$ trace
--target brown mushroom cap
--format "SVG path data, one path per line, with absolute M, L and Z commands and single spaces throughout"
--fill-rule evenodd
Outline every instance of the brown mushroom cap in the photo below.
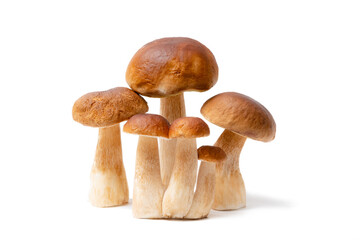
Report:
M 143 98 L 133 91 L 127 88 L 121 87 L 117 87 L 106 91 L 92 92 L 84 95 L 75 102 L 72 111 L 73 119 L 78 122 L 84 125 L 94 127 L 107 127 L 121 122 L 128 119 L 132 116 L 139 113 L 144 113 L 148 111 L 148 107 L 146 102 Z
M 168 121 L 163 117 L 159 115 L 151 114 L 139 114 L 132 116 L 125 124 L 122 131 L 133 134 L 149 136 L 158 137 L 168 138 L 169 134 L 169 129 L 170 125 Z
M 171 125 L 169 131 L 169 137 L 172 138 L 198 138 L 207 136 L 210 134 L 210 130 L 208 126 L 202 119 L 195 117 L 183 117 L 175 120 Z
M 126 81 L 133 90 L 143 95 L 151 97 L 164 97 L 178 94 L 185 91 L 206 91 L 216 84 L 218 77 L 218 67 L 214 56 L 208 48 L 199 42 L 193 39 L 180 37 L 173 37 L 171 38 L 164 38 L 153 41 L 147 44 L 137 51 L 129 63 L 126 73 Z
M 209 162 L 212 162 L 217 163 L 226 160 L 226 154 L 220 147 L 212 146 L 202 146 L 197 150 L 198 154 L 198 159 L 201 160 Z
M 266 142 L 274 139 L 276 131 L 276 124 L 270 112 L 262 105 L 253 99 L 240 93 L 230 92 L 226 92 L 217 95 L 211 98 L 204 103 L 201 109 L 201 113 L 206 119 L 214 124 L 227 129 L 244 136 L 257 140 Z

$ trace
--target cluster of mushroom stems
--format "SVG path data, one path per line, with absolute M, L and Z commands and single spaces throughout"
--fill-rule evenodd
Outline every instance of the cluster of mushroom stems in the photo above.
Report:
M 129 119 L 123 128 L 124 132 L 140 135 L 137 148 L 133 196 L 133 216 L 139 218 L 181 218 L 196 219 L 205 217 L 209 214 L 212 204 L 215 191 L 215 163 L 208 163 L 212 166 L 201 164 L 198 179 L 198 184 L 195 194 L 194 191 L 197 173 L 197 160 L 220 161 L 225 160 L 225 153 L 219 155 L 208 151 L 208 156 L 204 155 L 202 150 L 198 153 L 196 142 L 197 137 L 209 136 L 209 129 L 206 123 L 199 118 L 191 117 L 185 117 L 177 119 L 170 125 L 168 121 L 163 117 L 159 115 L 149 114 L 138 114 Z M 161 179 L 161 173 L 159 157 L 158 143 L 156 138 L 161 138 L 166 141 L 173 139 L 177 140 L 174 165 L 169 182 L 167 186 Z M 213 149 L 222 150 L 216 147 L 207 146 L 206 148 Z
M 127 121 L 123 128 L 123 132 L 139 135 L 136 156 L 132 206 L 133 216 L 137 218 L 153 218 L 201 219 L 207 217 L 211 209 L 220 210 L 230 210 L 246 207 L 246 192 L 239 166 L 240 153 L 247 138 L 266 142 L 274 139 L 276 128 L 275 122 L 267 109 L 255 100 L 240 93 L 227 92 L 216 95 L 205 102 L 200 111 L 206 120 L 225 129 L 214 145 L 197 147 L 196 138 L 209 136 L 210 130 L 207 124 L 199 117 L 186 117 L 184 91 L 207 91 L 218 81 L 218 67 L 216 61 L 210 50 L 196 40 L 185 38 L 164 38 L 148 43 L 137 52 L 130 62 L 126 74 L 126 80 L 131 88 L 119 87 L 105 91 L 88 93 L 77 100 L 73 107 L 73 119 L 83 125 L 99 128 L 98 142 L 94 161 L 90 176 L 91 181 L 89 198 L 92 205 L 99 207 L 119 206 L 127 203 L 130 198 L 122 154 L 120 122 Z M 149 109 L 146 101 L 142 96 L 160 98 L 160 115 L 147 113 Z M 199 170 L 197 160 L 201 160 Z

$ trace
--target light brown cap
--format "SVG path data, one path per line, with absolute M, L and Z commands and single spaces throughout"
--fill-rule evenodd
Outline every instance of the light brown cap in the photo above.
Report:
M 240 93 L 230 92 L 226 92 L 217 95 L 211 98 L 204 103 L 201 109 L 201 113 L 206 119 L 214 124 L 227 129 L 244 136 L 257 140 L 266 142 L 274 139 L 276 131 L 276 124 L 270 112 L 262 105 L 253 99 Z
M 202 146 L 197 150 L 198 154 L 198 159 L 204 161 L 217 163 L 226 160 L 226 154 L 220 147 L 212 146 Z
M 168 138 L 169 134 L 169 129 L 170 125 L 168 121 L 163 117 L 159 115 L 151 114 L 139 114 L 132 116 L 125 124 L 122 131 L 133 134 L 149 136 L 158 137 Z
M 175 120 L 171 125 L 169 131 L 169 137 L 172 138 L 198 138 L 207 136 L 210 134 L 210 130 L 208 126 L 202 119 L 195 117 L 183 117 Z
M 132 116 L 139 113 L 144 113 L 148 111 L 148 107 L 146 102 L 143 98 L 133 91 L 127 88 L 122 87 L 118 87 L 106 91 L 92 92 L 84 95 L 75 102 L 72 111 L 73 119 L 78 122 L 84 125 L 94 127 L 107 127 L 121 122 L 128 119 Z
M 193 39 L 180 37 L 173 37 L 171 38 L 164 38 L 153 41 L 147 44 L 137 51 L 129 63 L 126 73 L 126 81 L 133 90 L 143 95 L 151 97 L 164 97 L 178 94 L 184 91 L 206 91 L 216 84 L 218 77 L 218 66 L 214 56 L 208 48 L 199 42 Z

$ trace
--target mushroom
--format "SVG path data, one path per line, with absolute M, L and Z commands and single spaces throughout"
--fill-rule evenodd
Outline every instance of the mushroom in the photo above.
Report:
M 239 159 L 240 153 L 245 142 L 246 138 L 267 142 L 274 139 L 276 130 L 276 124 L 270 112 L 262 105 L 253 99 L 240 93 L 232 92 L 226 92 L 217 95 L 211 98 L 204 103 L 201 109 L 202 115 L 209 121 L 225 129 L 214 145 L 224 149 L 227 156 L 227 160 L 216 164 L 216 189 L 213 209 L 220 210 L 228 210 L 241 208 L 246 206 L 246 195 L 244 183 L 239 166 Z
M 160 103 L 160 114 L 166 118 L 171 123 L 176 119 L 185 116 L 184 91 L 206 91 L 216 84 L 218 77 L 218 67 L 214 56 L 208 48 L 199 42 L 190 38 L 176 37 L 164 38 L 153 41 L 147 44 L 137 51 L 129 63 L 126 73 L 126 81 L 133 90 L 145 96 L 161 98 Z M 169 182 L 175 159 L 174 153 L 176 145 L 176 139 L 171 140 L 160 140 L 160 163 L 162 180 L 166 187 Z
M 197 150 L 198 154 L 198 159 L 202 161 L 200 165 L 195 195 L 194 196 L 191 207 L 189 211 L 185 217 L 187 219 L 198 219 L 207 217 L 212 207 L 214 201 L 215 191 L 215 163 L 223 162 L 226 158 L 226 154 L 221 148 L 213 146 L 202 146 Z
M 138 142 L 136 158 L 135 173 L 132 208 L 134 217 L 139 218 L 162 218 L 162 200 L 164 192 L 164 187 L 161 179 L 158 146 L 157 137 L 168 138 L 170 124 L 168 122 L 165 118 L 159 115 L 149 114 L 138 114 L 131 117 L 123 127 L 124 132 L 140 135 Z
M 121 137 L 120 132 L 119 123 L 138 113 L 144 113 L 148 111 L 148 107 L 146 101 L 141 97 L 130 89 L 121 87 L 117 87 L 106 91 L 94 92 L 86 94 L 79 98 L 74 104 L 72 111 L 73 119 L 78 122 L 86 126 L 97 127 L 99 128 L 98 140 L 95 157 L 90 176 L 91 182 L 89 197 L 92 205 L 99 207 L 107 207 L 121 205 L 127 203 L 129 198 L 127 180 L 122 158 Z
M 185 117 L 175 120 L 171 125 L 169 131 L 169 137 L 178 139 L 175 154 L 175 159 L 174 168 L 167 188 L 165 192 L 162 204 L 162 210 L 164 217 L 173 218 L 182 218 L 189 212 L 193 198 L 197 172 L 197 153 L 196 138 L 208 136 L 210 132 L 209 128 L 205 122 L 202 119 L 194 117 Z

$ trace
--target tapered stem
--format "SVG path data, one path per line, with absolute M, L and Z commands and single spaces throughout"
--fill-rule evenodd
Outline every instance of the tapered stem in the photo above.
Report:
M 123 163 L 122 157 L 121 138 L 119 124 L 113 126 L 99 129 L 98 143 L 97 144 L 96 153 L 94 162 L 90 176 L 91 182 L 89 197 L 92 205 L 99 207 L 105 207 L 121 205 L 127 203 L 129 198 L 128 187 L 125 170 Z
M 197 219 L 207 217 L 212 207 L 214 201 L 215 189 L 215 163 L 208 162 L 202 161 L 200 165 L 198 176 L 196 191 L 193 200 L 191 207 L 185 218 L 190 219 Z
M 185 139 L 179 138 L 177 142 L 176 151 L 176 157 L 174 166 L 173 170 L 168 187 L 164 195 L 162 209 L 164 217 L 177 218 L 183 218 L 188 212 L 190 208 L 193 199 L 194 191 L 194 186 L 196 181 L 197 167 L 197 154 L 196 139 Z
M 143 136 L 139 136 L 136 159 L 133 198 L 133 203 L 132 208 L 134 217 L 139 218 L 162 218 L 162 200 L 164 189 L 161 178 L 160 172 L 159 155 L 157 139 L 155 138 Z
M 246 206 L 246 194 L 244 182 L 242 176 L 240 172 L 239 163 L 239 157 L 244 144 L 246 140 L 246 138 L 233 132 L 228 130 L 225 130 L 214 145 L 223 149 L 227 156 L 227 159 L 224 161 L 216 164 L 216 177 L 215 198 L 213 206 L 213 209 L 220 210 L 225 210 L 236 209 L 241 208 Z
M 165 186 L 167 186 L 170 180 L 171 175 L 173 168 L 175 160 L 176 139 L 166 140 L 160 139 L 160 162 L 161 174 L 162 180 Z M 170 124 L 175 120 L 186 115 L 185 110 L 184 94 L 182 93 L 177 95 L 163 98 L 160 99 L 160 114 L 168 120 Z

